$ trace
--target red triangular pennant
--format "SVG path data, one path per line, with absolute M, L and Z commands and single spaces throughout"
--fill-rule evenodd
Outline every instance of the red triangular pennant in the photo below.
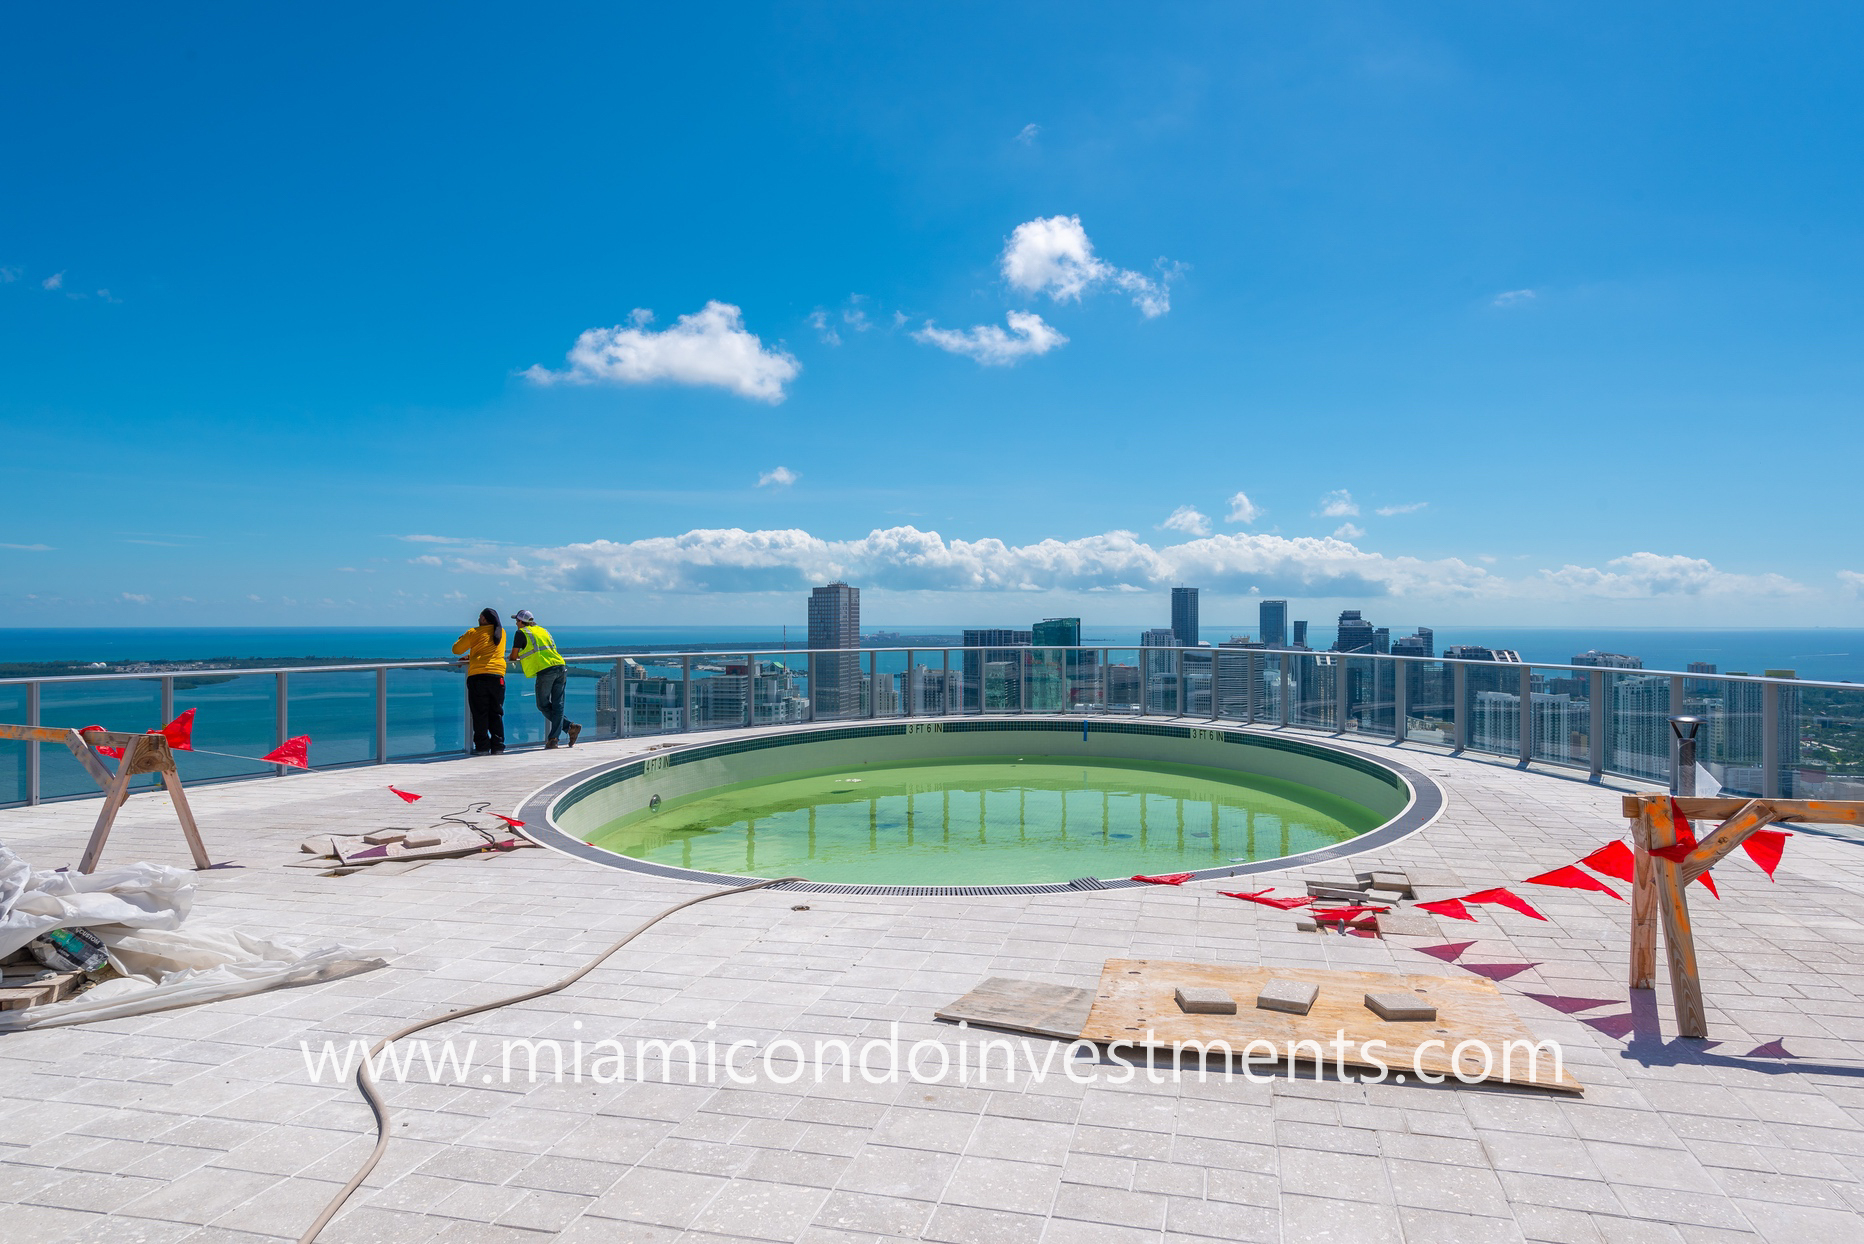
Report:
M 1387 912 L 1391 909 L 1387 906 L 1363 905 L 1311 909 L 1310 915 L 1317 921 L 1346 921 L 1355 920 L 1365 915 Z
M 1575 865 L 1569 865 L 1526 879 L 1524 883 L 1602 892 L 1622 901 L 1622 896 Z
M 1446 899 L 1430 902 L 1422 902 L 1415 904 L 1417 909 L 1427 911 L 1450 918 L 1471 921 L 1477 919 L 1469 913 L 1460 899 Z
M 1706 871 L 1699 875 L 1696 880 L 1706 887 L 1713 896 L 1719 901 L 1719 892 L 1710 874 Z
M 1175 886 L 1183 884 L 1192 878 L 1194 874 L 1189 872 L 1181 873 L 1157 875 L 1134 875 L 1131 880 L 1150 884 Z
M 406 803 L 411 803 L 417 801 L 423 797 L 418 794 L 401 790 L 389 784 L 388 789 Z
M 1528 902 L 1506 888 L 1498 887 L 1462 896 L 1461 903 L 1492 903 L 1502 905 L 1535 919 L 1545 921 L 1546 917 L 1533 908 Z
M 1255 892 L 1219 892 L 1221 895 L 1253 902 L 1281 910 L 1288 910 L 1313 903 L 1312 896 L 1296 897 L 1271 897 L 1273 887 Z
M 123 755 L 123 749 L 95 745 L 94 750 L 100 754 L 120 759 Z M 105 727 L 98 725 L 90 725 L 79 729 L 79 733 L 83 735 L 92 732 L 105 732 Z
M 310 735 L 293 737 L 259 759 L 264 761 L 302 769 L 308 769 L 308 747 L 311 740 Z
M 1614 840 L 1581 859 L 1579 863 L 1604 875 L 1628 883 L 1635 882 L 1635 857 L 1629 846 L 1622 840 Z
M 1651 854 L 1680 864 L 1685 857 L 1699 845 L 1690 823 L 1678 807 L 1673 797 L 1670 804 L 1676 837 L 1676 841 L 1673 845 L 1662 848 L 1652 848 Z
M 171 749 L 178 751 L 192 751 L 191 737 L 196 708 L 189 708 L 180 714 L 172 721 L 161 728 L 160 732 L 166 739 Z
M 514 828 L 523 828 L 526 823 L 522 821 L 495 813 L 488 813 L 501 821 Z M 1187 878 L 1191 874 L 1185 874 Z
M 1790 832 L 1764 829 L 1755 831 L 1742 842 L 1743 849 L 1754 862 L 1772 879 L 1782 857 L 1786 838 L 1792 836 Z

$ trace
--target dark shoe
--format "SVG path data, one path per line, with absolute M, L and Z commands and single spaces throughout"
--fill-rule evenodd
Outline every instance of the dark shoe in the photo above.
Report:
M 568 740 L 568 745 L 573 748 L 582 731 L 582 727 L 578 724 L 571 723 L 567 726 Z
M 558 741 L 554 739 L 547 739 L 545 742 L 545 750 L 556 750 L 559 746 Z
M 491 748 L 489 754 L 494 755 L 503 755 L 506 749 L 502 746 Z

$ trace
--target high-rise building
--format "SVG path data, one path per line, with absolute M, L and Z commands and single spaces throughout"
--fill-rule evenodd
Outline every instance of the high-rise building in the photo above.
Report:
M 1050 618 L 1035 623 L 1032 628 L 1030 642 L 1037 647 L 1049 646 L 1078 647 L 1080 643 L 1081 625 L 1079 618 Z
M 1076 690 L 1082 686 L 1083 654 L 1077 650 L 1080 643 L 1080 618 L 1050 618 L 1035 623 L 1031 631 L 1032 651 L 1028 678 L 1029 696 L 1027 707 L 1032 711 L 1061 712 L 1070 707 Z
M 1288 642 L 1287 625 L 1288 619 L 1287 614 L 1288 604 L 1287 600 L 1263 600 L 1259 606 L 1259 632 L 1261 641 L 1266 647 L 1274 649 L 1286 647 Z
M 1434 657 L 1434 637 L 1430 628 L 1418 628 L 1417 632 L 1410 636 L 1401 637 L 1392 643 L 1391 650 L 1392 655 L 1427 658 Z
M 1707 679 L 1687 679 L 1684 684 L 1686 696 L 1709 696 L 1718 694 L 1721 686 L 1718 682 Z M 1717 673 L 1717 664 L 1693 660 L 1686 665 L 1687 673 L 1702 675 L 1713 675 Z
M 859 589 L 838 581 L 812 590 L 808 614 L 808 647 L 815 652 L 811 659 L 811 693 L 817 718 L 851 717 L 860 713 L 862 705 Z
M 1176 645 L 1176 633 L 1168 628 L 1153 628 L 1141 632 L 1140 645 L 1144 647 L 1172 647 Z
M 1724 682 L 1721 713 L 1711 718 L 1711 758 L 1724 767 L 1720 781 L 1729 792 L 1758 796 L 1765 794 L 1765 684 L 1754 682 Z M 1778 761 L 1779 797 L 1794 798 L 1798 787 L 1799 718 L 1801 694 L 1797 688 L 1782 687 L 1778 694 L 1778 718 L 1774 737 Z M 1796 679 L 1795 670 L 1764 670 L 1766 678 Z M 1732 671 L 1730 677 L 1746 677 L 1745 673 Z
M 967 709 L 991 708 L 1014 709 L 1023 706 L 1024 672 L 1032 637 L 1032 631 L 1007 628 L 976 628 L 963 630 L 964 703 Z
M 1200 642 L 1199 617 L 1199 588 L 1174 587 L 1171 594 L 1171 629 L 1178 647 L 1196 647 Z
M 1296 649 L 1306 649 L 1308 624 L 1306 620 L 1294 620 L 1292 624 L 1292 636 L 1290 646 Z
M 1615 675 L 1611 680 L 1609 725 L 1611 734 L 1608 769 L 1660 781 L 1668 781 L 1672 732 L 1668 720 L 1670 709 L 1669 681 L 1667 677 L 1644 675 Z
M 1622 669 L 1640 669 L 1644 666 L 1641 657 L 1623 654 L 1602 652 L 1595 650 L 1589 650 L 1585 653 L 1575 655 L 1568 664 L 1576 666 Z
M 1338 633 L 1332 651 L 1348 653 L 1373 651 L 1375 630 L 1370 624 L 1364 620 L 1360 610 L 1344 610 L 1339 614 Z
M 1381 627 L 1375 629 L 1373 633 L 1373 646 L 1372 651 L 1377 654 L 1389 654 L 1391 650 L 1391 634 L 1389 628 Z

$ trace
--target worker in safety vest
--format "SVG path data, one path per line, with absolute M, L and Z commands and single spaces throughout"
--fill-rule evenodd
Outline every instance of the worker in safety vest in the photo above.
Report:
M 566 720 L 564 714 L 567 672 L 565 660 L 560 654 L 549 631 L 535 623 L 534 617 L 529 610 L 520 610 L 513 616 L 517 629 L 508 659 L 518 663 L 524 675 L 533 678 L 535 702 L 549 724 L 545 744 L 546 750 L 558 748 L 559 733 L 567 733 L 567 745 L 573 747 L 583 729 L 580 725 Z

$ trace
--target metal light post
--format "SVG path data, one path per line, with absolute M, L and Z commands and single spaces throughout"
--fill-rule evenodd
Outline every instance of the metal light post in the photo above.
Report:
M 1676 742 L 1675 757 L 1671 774 L 1670 790 L 1672 795 L 1693 796 L 1696 792 L 1697 736 L 1704 719 L 1686 714 L 1669 717 L 1669 724 Z

